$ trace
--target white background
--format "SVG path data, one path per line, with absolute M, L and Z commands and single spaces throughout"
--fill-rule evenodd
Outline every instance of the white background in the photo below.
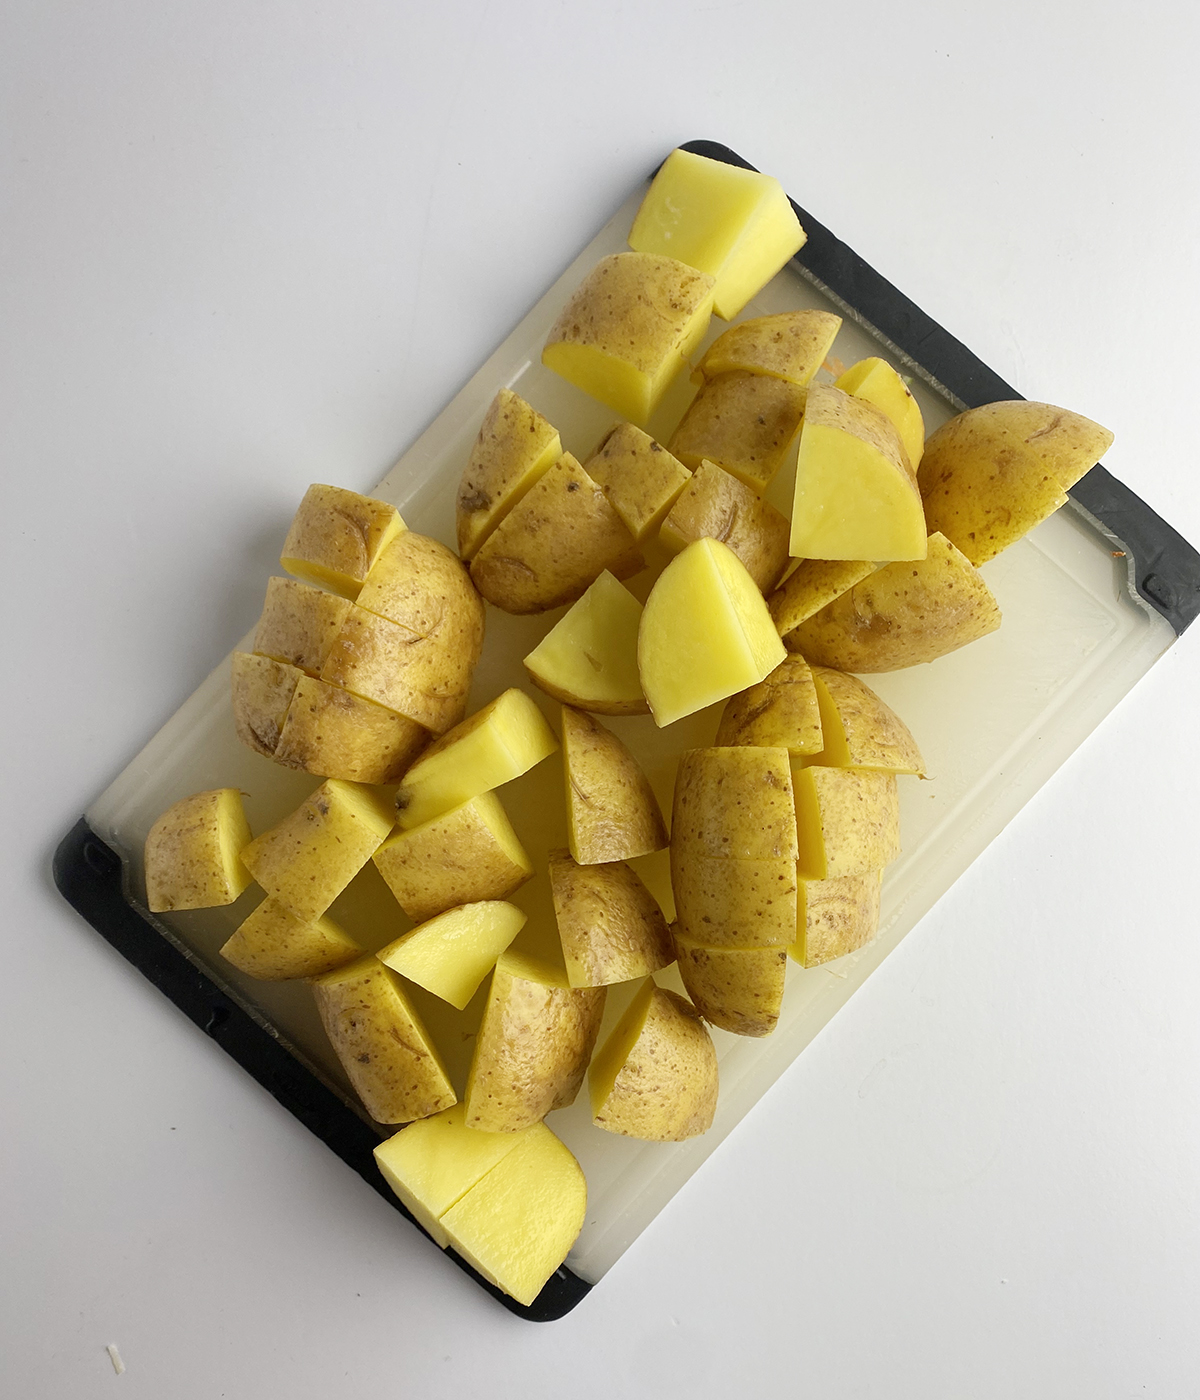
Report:
M 1022 391 L 1091 414 L 1117 432 L 1109 466 L 1187 536 L 1200 543 L 1200 469 L 1195 444 L 1200 21 L 1189 0 L 888 4 L 444 4 L 223 0 L 4 0 L 0 41 L 5 659 L 0 1022 L 0 1370 L 5 1395 L 170 1400 L 200 1397 L 765 1395 L 840 1397 L 1186 1397 L 1200 1392 L 1200 929 L 1194 907 L 1200 627 L 1182 639 L 909 938 L 574 1314 L 545 1328 L 518 1322 L 492 1302 L 214 1047 L 56 896 L 48 874 L 52 846 L 254 620 L 291 510 L 311 480 L 371 485 L 659 159 L 679 140 L 711 136 L 741 151 Z M 117 1377 L 103 1348 L 115 1341 L 129 1369 Z

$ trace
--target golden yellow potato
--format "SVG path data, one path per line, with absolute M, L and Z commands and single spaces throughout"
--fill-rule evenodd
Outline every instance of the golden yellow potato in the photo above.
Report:
M 676 932 L 675 945 L 680 975 L 687 993 L 700 1015 L 711 1024 L 735 1034 L 758 1037 L 770 1034 L 777 1024 L 783 998 L 787 953 L 783 947 L 741 948 L 706 948 Z
M 373 862 L 406 914 L 418 924 L 456 905 L 506 899 L 533 874 L 533 868 L 496 794 L 487 791 L 409 830 L 398 829 L 375 851 Z
M 320 776 L 371 784 L 396 784 L 431 739 L 428 729 L 405 716 L 306 674 L 298 680 L 273 756 L 278 763 Z
M 663 912 L 636 873 L 622 861 L 591 865 L 578 865 L 565 850 L 550 853 L 550 881 L 569 985 L 573 987 L 598 987 L 637 979 L 668 966 L 675 958 Z
M 223 906 L 233 903 L 252 881 L 242 857 L 251 839 L 240 792 L 232 787 L 194 794 L 175 803 L 155 821 L 146 839 L 144 857 L 147 904 L 151 912 L 162 912 Z
M 780 635 L 784 636 L 876 570 L 874 561 L 850 560 L 825 560 L 801 559 L 793 571 L 768 599 L 769 611 Z
M 299 919 L 279 901 L 268 896 L 248 917 L 219 950 L 222 957 L 246 974 L 262 980 L 282 980 L 322 975 L 363 956 L 362 946 L 326 916 L 307 922 Z
M 792 757 L 819 754 L 825 746 L 817 689 L 811 670 L 800 655 L 790 655 L 761 682 L 734 696 L 726 703 L 714 742 L 716 747 L 749 746 L 767 748 L 787 747 Z
M 368 786 L 332 779 L 321 784 L 301 806 L 242 850 L 242 862 L 256 881 L 303 922 L 313 922 L 322 915 L 370 858 L 392 829 L 395 812 L 383 796 Z
M 923 561 L 894 563 L 875 571 L 787 634 L 788 649 L 801 652 L 809 662 L 855 673 L 885 672 L 935 660 L 999 628 L 1001 617 L 999 607 L 983 579 L 967 558 L 940 533 L 929 537 L 927 557 Z
M 698 365 L 693 378 L 701 381 L 734 371 L 773 376 L 802 387 L 809 384 L 826 359 L 842 322 L 837 315 L 814 309 L 806 309 L 749 319 L 729 328 L 710 345 Z
M 619 738 L 590 715 L 565 705 L 562 711 L 562 738 L 570 851 L 576 861 L 584 865 L 632 859 L 665 848 L 669 839 L 654 791 L 633 754 Z
M 561 702 L 591 712 L 614 715 L 643 714 L 650 711 L 642 689 L 637 664 L 637 641 L 643 605 L 606 569 L 524 660 L 524 665 L 534 683 L 547 694 Z
M 610 1132 L 651 1141 L 680 1141 L 701 1134 L 711 1126 L 718 1096 L 718 1066 L 712 1039 L 694 1007 L 682 996 L 657 987 L 649 978 L 592 1062 L 589 1078 L 593 1123 Z
M 543 364 L 629 421 L 644 426 L 664 393 L 704 335 L 711 315 L 714 278 L 671 257 L 636 251 L 604 257 L 573 294 L 549 334 L 541 356 Z
M 835 387 L 875 405 L 892 421 L 901 439 L 910 471 L 915 474 L 922 457 L 925 436 L 923 419 L 916 401 L 904 380 L 892 366 L 879 357 L 871 357 L 858 362 L 835 380 Z
M 676 903 L 676 933 L 706 947 L 741 948 L 785 947 L 795 941 L 797 920 L 797 866 L 795 857 L 733 858 L 707 856 L 673 841 L 671 848 L 672 887 Z
M 463 1011 L 483 980 L 526 922 L 526 914 L 511 904 L 496 900 L 465 904 L 440 913 L 387 945 L 377 955 L 382 963 Z
M 675 783 L 671 847 L 711 858 L 751 860 L 797 859 L 798 850 L 791 764 L 786 748 L 702 748 L 682 754 Z
M 783 464 L 804 415 L 807 391 L 780 378 L 741 371 L 731 371 L 704 382 L 671 438 L 668 449 L 686 466 L 694 469 L 707 459 L 726 470 L 761 495 Z
M 715 276 L 714 309 L 722 319 L 732 320 L 805 243 L 806 235 L 784 190 L 774 178 L 679 149 L 672 152 L 656 175 L 635 218 L 628 242 L 633 249 L 669 255 Z
M 584 465 L 584 470 L 600 487 L 639 545 L 655 533 L 678 496 L 690 479 L 690 472 L 675 457 L 641 429 L 630 423 L 622 423 L 612 429 Z
M 857 874 L 812 881 L 802 881 L 796 942 L 786 951 L 801 966 L 812 967 L 857 950 L 874 937 L 878 927 L 880 907 L 881 870 L 868 870 Z
M 490 535 L 471 562 L 471 577 L 485 599 L 509 613 L 538 613 L 579 599 L 605 569 L 618 578 L 630 577 L 645 565 L 632 535 L 603 492 L 569 453 L 543 474 Z
M 257 753 L 267 757 L 274 756 L 290 705 L 298 684 L 304 673 L 296 667 L 264 657 L 235 651 L 232 661 L 232 708 L 235 727 L 238 737 Z
M 799 558 L 884 561 L 923 559 L 926 553 L 926 528 L 921 499 L 897 430 L 889 418 L 873 404 L 829 385 L 815 384 L 809 387 L 799 444 L 792 516 L 790 553 Z
M 254 635 L 253 652 L 289 664 L 315 675 L 319 673 L 352 606 L 347 599 L 296 580 L 273 577 L 268 582 L 264 608 Z
M 754 493 L 744 482 L 710 461 L 702 462 L 664 520 L 660 534 L 665 545 L 677 552 L 705 536 L 722 542 L 738 557 L 761 592 L 768 592 L 779 581 L 788 563 L 789 522 L 785 516 Z
M 896 779 L 893 773 L 866 770 L 810 766 L 793 771 L 799 850 L 797 872 L 801 880 L 823 880 L 881 869 L 900 854 L 899 808 Z
M 356 597 L 380 551 L 407 527 L 392 505 L 339 487 L 317 484 L 309 487 L 288 530 L 280 561 L 286 572 L 352 600 Z
M 456 501 L 456 537 L 461 557 L 469 562 L 490 533 L 532 484 L 563 454 L 558 430 L 511 389 L 502 388 L 488 409 L 461 480 Z
M 643 688 L 657 726 L 662 727 L 762 680 L 786 655 L 759 589 L 737 556 L 721 542 L 706 537 L 691 544 L 667 565 L 652 589 L 642 614 L 638 642 L 638 664 Z
M 1112 433 L 1080 415 L 1045 404 L 1013 401 L 990 404 L 962 413 L 938 429 L 929 439 L 918 477 L 930 531 L 941 531 L 975 566 L 989 561 L 1067 501 L 1066 491 L 1098 460 L 1113 442 Z
M 827 766 L 875 769 L 900 774 L 925 775 L 924 759 L 908 727 L 865 683 L 846 673 L 819 666 L 811 670 L 819 704 L 824 740 L 822 750 L 805 761 Z
M 355 1090 L 372 1118 L 381 1123 L 402 1123 L 429 1116 L 453 1105 L 457 1101 L 442 1060 L 404 991 L 398 976 L 372 955 L 314 979 L 311 983 L 321 1021 L 332 1045 Z
M 467 1126 L 487 1131 L 516 1131 L 540 1120 L 550 1111 L 573 1103 L 587 1068 L 603 1014 L 606 989 L 573 989 L 562 972 L 550 965 L 510 950 L 497 961 L 471 1064 L 465 1097 Z

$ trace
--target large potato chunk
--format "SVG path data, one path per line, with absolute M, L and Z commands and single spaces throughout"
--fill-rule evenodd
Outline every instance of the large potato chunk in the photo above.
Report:
M 677 914 L 677 933 L 703 946 L 738 948 L 786 947 L 795 940 L 797 912 L 797 867 L 795 858 L 773 857 L 752 859 L 709 857 L 672 843 L 671 852 L 672 885 Z
M 699 364 L 695 376 L 704 381 L 732 371 L 741 371 L 780 378 L 805 388 L 821 367 L 842 324 L 841 317 L 812 308 L 750 319 L 728 329 L 709 346 Z
M 617 736 L 587 714 L 564 705 L 562 713 L 563 751 L 570 850 L 574 860 L 584 865 L 632 859 L 665 848 L 669 839 L 653 789 L 633 754 Z
M 608 1131 L 650 1141 L 680 1141 L 701 1134 L 711 1126 L 718 1096 L 718 1065 L 712 1039 L 694 1007 L 684 997 L 659 988 L 648 978 L 594 1060 L 588 1077 L 594 1124 Z
M 679 149 L 672 152 L 656 175 L 634 221 L 628 242 L 633 249 L 669 255 L 715 276 L 714 309 L 722 319 L 733 320 L 751 298 L 771 280 L 806 241 L 806 236 L 787 196 L 777 179 Z
M 264 608 L 254 635 L 253 649 L 255 653 L 299 668 L 313 675 L 320 672 L 351 608 L 351 604 L 347 599 L 296 580 L 273 577 L 268 582 Z
M 660 537 L 669 548 L 677 552 L 701 538 L 713 538 L 723 543 L 740 559 L 758 588 L 765 593 L 776 585 L 788 563 L 789 523 L 785 517 L 735 476 L 711 462 L 702 462 L 663 522 Z
M 882 561 L 924 559 L 926 552 L 926 528 L 921 499 L 897 430 L 891 420 L 873 404 L 829 385 L 813 384 L 808 391 L 798 453 L 792 517 L 791 554 L 799 558 Z
M 787 954 L 783 947 L 743 948 L 712 948 L 703 946 L 676 933 L 674 939 L 680 974 L 686 991 L 701 1016 L 710 1023 L 735 1034 L 759 1037 L 772 1033 L 778 1021 L 784 990 Z
M 1098 460 L 1113 442 L 1112 433 L 1080 415 L 1045 404 L 1011 401 L 987 405 L 962 413 L 938 429 L 928 441 L 918 477 L 930 530 L 942 532 L 975 565 L 986 563 L 1065 503 L 1067 490 Z
M 324 974 L 361 957 L 364 949 L 329 918 L 322 917 L 310 922 L 299 919 L 278 900 L 268 897 L 250 915 L 220 949 L 221 956 L 247 975 L 263 980 L 283 980 Z
M 578 865 L 565 850 L 550 855 L 550 880 L 569 984 L 573 987 L 597 987 L 637 979 L 668 966 L 675 959 L 668 928 L 658 904 L 634 871 L 621 861 L 595 865 Z
M 235 728 L 239 739 L 259 754 L 268 757 L 274 756 L 293 696 L 304 673 L 294 666 L 249 653 L 235 652 L 232 659 L 232 706 Z
M 717 747 L 746 746 L 768 748 L 786 747 L 793 757 L 819 754 L 824 746 L 819 698 L 812 672 L 802 656 L 792 655 L 787 658 L 761 682 L 732 697 L 724 709 L 714 742 Z
M 393 941 L 377 954 L 379 961 L 463 1011 L 483 980 L 527 920 L 524 912 L 503 901 L 482 901 L 447 910 Z
M 538 613 L 579 599 L 605 569 L 621 579 L 639 571 L 645 564 L 634 538 L 604 493 L 570 454 L 566 454 L 536 482 L 482 545 L 471 565 L 471 576 L 484 599 L 513 614 Z
M 502 388 L 488 409 L 461 480 L 456 501 L 456 531 L 460 555 L 468 562 L 494 528 L 535 481 L 563 454 L 558 431 L 527 402 L 508 388 Z
M 339 487 L 315 484 L 308 489 L 289 528 L 280 561 L 286 572 L 354 600 L 381 550 L 407 527 L 392 505 Z
M 759 589 L 734 552 L 718 541 L 706 537 L 690 545 L 669 564 L 654 585 L 643 612 L 638 638 L 638 662 L 643 688 L 656 723 L 662 727 L 762 680 L 786 655 Z
M 787 634 L 787 648 L 801 652 L 810 662 L 854 673 L 884 672 L 935 660 L 999 628 L 1001 618 L 999 607 L 983 579 L 967 558 L 941 534 L 929 537 L 927 557 L 921 561 L 893 563 L 874 572 Z
M 783 379 L 742 371 L 730 371 L 704 383 L 671 438 L 669 448 L 686 467 L 696 468 L 704 460 L 714 462 L 761 495 L 782 466 L 804 414 L 807 391 Z
M 674 456 L 634 424 L 624 423 L 613 428 L 585 464 L 585 471 L 602 489 L 610 502 L 639 544 L 655 532 L 673 503 L 690 479 L 690 473 Z
M 252 881 L 242 858 L 251 838 L 239 790 L 230 787 L 194 794 L 174 804 L 156 820 L 146 839 L 144 858 L 148 909 L 158 912 L 223 906 L 234 902 Z
M 456 1096 L 439 1055 L 403 989 L 399 978 L 372 955 L 314 980 L 312 986 L 322 1024 L 352 1084 L 372 1118 L 381 1123 L 404 1123 L 436 1113 L 456 1103 Z
M 644 426 L 667 388 L 701 340 L 710 320 L 714 279 L 672 257 L 646 252 L 630 252 L 603 257 L 575 292 L 549 333 L 542 355 L 542 363 L 631 422 Z
M 925 433 L 923 419 L 918 405 L 907 385 L 895 369 L 880 357 L 870 357 L 855 364 L 836 379 L 835 387 L 875 405 L 891 420 L 899 434 L 911 472 L 915 474 L 923 453 Z
M 682 755 L 676 778 L 672 824 L 672 846 L 712 858 L 754 860 L 781 858 L 795 860 L 798 854 L 792 773 L 788 751 L 781 747 L 732 747 L 690 750 Z
M 587 1068 L 603 1014 L 606 989 L 574 989 L 562 972 L 541 961 L 510 951 L 501 956 L 496 965 L 469 1072 L 466 1094 L 466 1124 L 485 1131 L 517 1131 L 543 1119 L 548 1112 L 573 1103 Z

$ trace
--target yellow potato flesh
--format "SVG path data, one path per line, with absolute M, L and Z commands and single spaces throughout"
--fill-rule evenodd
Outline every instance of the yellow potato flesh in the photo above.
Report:
M 758 587 L 731 549 L 707 537 L 692 544 L 671 561 L 655 583 L 643 611 L 638 640 L 639 675 L 654 718 L 660 727 L 722 700 L 764 678 L 786 655 Z
M 666 254 L 715 276 L 714 310 L 722 319 L 732 320 L 802 246 L 807 238 L 778 180 L 683 150 L 674 150 L 660 168 L 634 220 L 628 243 L 636 250 Z
M 407 527 L 393 505 L 341 488 L 316 483 L 308 489 L 288 531 L 280 561 L 286 572 L 352 600 L 356 598 L 369 571 L 382 549 Z
M 522 690 L 510 689 L 440 739 L 408 771 L 396 797 L 400 827 L 410 829 L 518 777 L 557 749 L 558 743 L 536 704 Z
M 505 899 L 532 875 L 534 869 L 496 794 L 488 791 L 410 830 L 397 830 L 375 852 L 373 861 L 407 916 L 420 923 L 459 904 Z
M 882 358 L 872 357 L 857 363 L 835 380 L 835 387 L 873 404 L 890 419 L 898 431 L 911 472 L 915 473 L 919 465 L 924 447 L 925 435 L 922 415 L 914 397 L 897 371 Z
M 176 803 L 156 820 L 145 842 L 145 877 L 148 908 L 155 912 L 216 907 L 232 904 L 252 881 L 242 858 L 252 836 L 244 812 L 241 794 L 237 789 L 227 788 L 194 794 Z
M 377 955 L 383 963 L 462 1011 L 500 955 L 506 950 L 527 919 L 523 911 L 503 901 L 484 901 L 456 907 L 432 918 L 382 949 Z
M 525 669 L 538 687 L 559 701 L 597 714 L 646 714 L 649 708 L 641 687 L 637 664 L 637 640 L 643 605 L 606 569 L 524 660 Z
M 283 980 L 324 974 L 361 957 L 364 949 L 327 916 L 308 922 L 299 919 L 277 900 L 268 896 L 250 915 L 220 949 L 220 955 L 244 973 L 262 980 Z

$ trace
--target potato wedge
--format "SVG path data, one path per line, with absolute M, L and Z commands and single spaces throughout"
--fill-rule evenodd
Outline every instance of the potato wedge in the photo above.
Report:
M 801 760 L 826 766 L 859 768 L 925 776 L 924 760 L 908 726 L 865 683 L 851 675 L 824 667 L 813 667 L 812 674 L 819 705 L 824 742 L 821 750 Z
M 296 667 L 266 657 L 235 651 L 232 660 L 232 707 L 235 729 L 239 738 L 257 753 L 266 757 L 274 756 L 295 690 L 304 673 Z
M 712 857 L 673 843 L 671 849 L 671 871 L 676 910 L 676 933 L 706 947 L 739 948 L 786 947 L 795 941 L 797 922 L 797 860 L 785 857 L 747 858 Z
M 676 933 L 674 939 L 680 975 L 687 993 L 700 1015 L 711 1024 L 735 1034 L 758 1037 L 770 1034 L 778 1022 L 784 990 L 787 954 L 783 947 L 749 948 L 708 948 Z
M 294 579 L 273 577 L 268 582 L 264 607 L 254 635 L 253 652 L 297 667 L 313 675 L 319 674 L 350 610 L 351 604 L 347 599 Z
M 684 465 L 694 469 L 707 460 L 723 468 L 761 495 L 784 463 L 804 414 L 807 391 L 777 377 L 733 370 L 704 382 L 670 440 L 669 449 Z
M 768 599 L 769 611 L 780 635 L 784 636 L 874 572 L 877 567 L 873 561 L 849 560 L 822 560 L 806 559 L 800 561 L 793 571 Z
M 789 561 L 788 548 L 790 526 L 787 517 L 759 497 L 739 479 L 708 460 L 701 463 L 663 522 L 660 538 L 675 553 L 701 538 L 713 538 L 725 544 L 740 560 L 761 592 L 771 591 L 782 576 Z
M 566 850 L 550 852 L 550 881 L 569 985 L 573 987 L 600 987 L 644 977 L 669 965 L 675 956 L 662 910 L 635 872 L 622 861 L 580 866 Z
M 682 754 L 675 783 L 671 847 L 711 858 L 753 860 L 796 859 L 798 854 L 795 806 L 790 758 L 785 748 L 730 747 L 691 750 Z
M 812 967 L 855 951 L 872 940 L 878 928 L 882 871 L 868 870 L 858 874 L 801 882 L 797 939 L 786 951 L 801 966 Z
M 430 743 L 431 733 L 422 725 L 404 715 L 305 674 L 298 680 L 273 756 L 279 764 L 321 776 L 375 785 L 397 783 L 417 756 Z
M 614 734 L 587 713 L 564 706 L 562 712 L 562 739 L 570 851 L 576 861 L 584 865 L 632 859 L 665 848 L 669 840 L 654 790 L 629 748 Z
M 359 943 L 326 916 L 307 922 L 299 919 L 279 901 L 268 896 L 243 922 L 219 950 L 222 957 L 246 974 L 261 980 L 283 980 L 321 975 L 362 957 L 364 951 Z
M 281 565 L 287 573 L 354 601 L 379 553 L 407 527 L 393 505 L 342 488 L 314 483 L 308 489 L 290 525 L 281 556 Z
M 793 769 L 799 852 L 796 871 L 800 879 L 819 881 L 881 869 L 900 854 L 899 807 L 895 774 L 865 770 L 813 766 Z
M 916 401 L 904 380 L 892 366 L 879 357 L 871 357 L 858 362 L 835 379 L 835 387 L 873 404 L 887 416 L 896 428 L 905 451 L 909 470 L 915 475 L 923 454 L 925 435 L 923 418 Z
M 148 909 L 158 912 L 216 907 L 233 903 L 252 881 L 242 856 L 252 840 L 239 789 L 223 788 L 194 794 L 175 803 L 155 821 L 148 834 L 144 850 L 144 866 Z
M 714 742 L 716 747 L 746 746 L 768 748 L 786 747 L 793 758 L 819 754 L 825 746 L 817 688 L 807 662 L 800 655 L 790 655 L 761 682 L 734 696 L 726 703 Z
M 729 328 L 711 344 L 700 361 L 692 378 L 702 382 L 735 371 L 772 376 L 806 388 L 827 357 L 843 320 L 836 315 L 815 309 L 805 309 L 749 319 Z
M 461 905 L 436 915 L 382 948 L 376 955 L 382 963 L 462 1011 L 527 920 L 524 912 L 507 902 L 496 900 Z
M 600 487 L 639 545 L 655 533 L 676 499 L 689 482 L 691 473 L 675 457 L 641 429 L 630 423 L 622 423 L 612 429 L 584 465 L 584 470 Z

